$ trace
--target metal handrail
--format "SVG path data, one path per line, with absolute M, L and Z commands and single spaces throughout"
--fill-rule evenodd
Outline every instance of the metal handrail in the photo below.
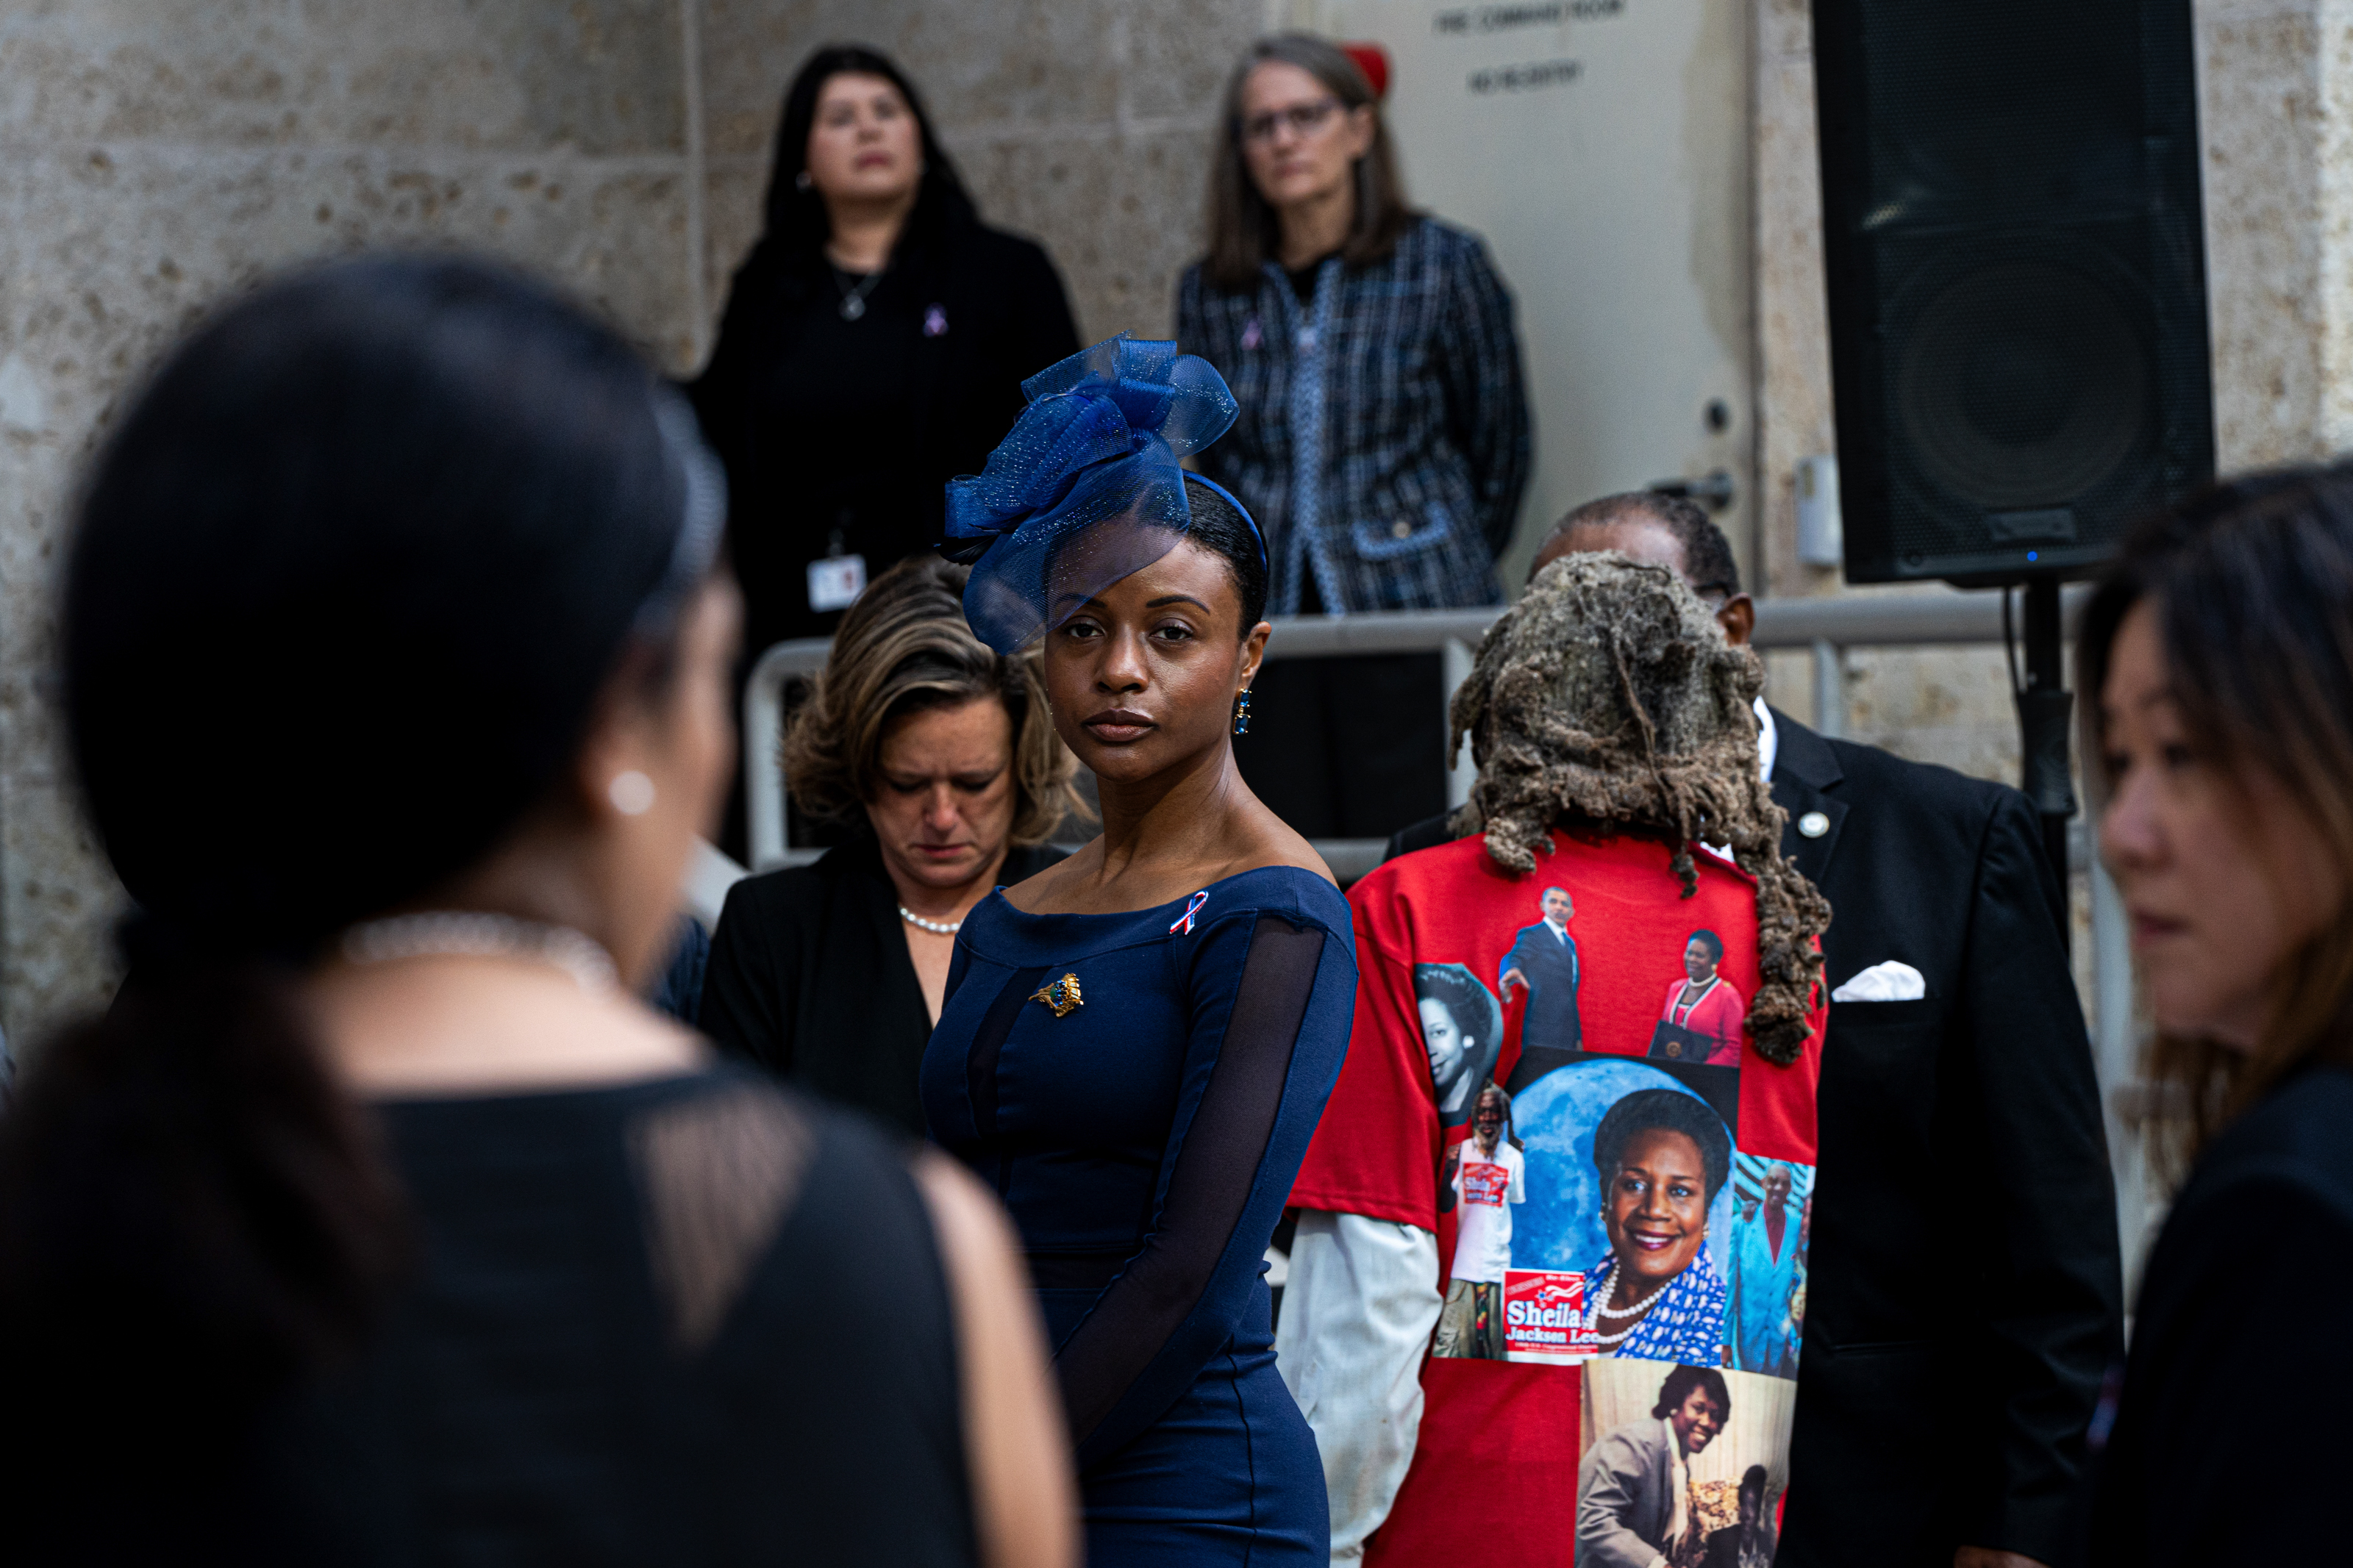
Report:
M 2003 636 L 2000 595 L 1995 591 L 1961 591 L 1936 585 L 1922 589 L 1857 593 L 1835 597 L 1757 599 L 1753 645 L 1765 649 L 1808 648 L 1813 653 L 1818 728 L 1835 737 L 1844 731 L 1844 653 L 1851 647 L 1911 647 L 1994 643 Z M 1269 658 L 1438 651 L 1445 661 L 1443 686 L 1447 700 L 1470 669 L 1473 651 L 1503 607 L 1275 618 Z M 778 642 L 765 652 L 755 665 L 743 698 L 744 759 L 752 869 L 765 869 L 794 859 L 785 839 L 785 790 L 779 749 L 784 687 L 788 680 L 821 671 L 830 648 L 828 638 Z M 1450 778 L 1450 803 L 1467 798 L 1470 766 L 1466 758 Z M 2067 590 L 2066 607 L 2071 630 L 2090 590 L 2080 585 Z M 1339 852 L 1352 861 L 1362 858 L 1353 847 Z

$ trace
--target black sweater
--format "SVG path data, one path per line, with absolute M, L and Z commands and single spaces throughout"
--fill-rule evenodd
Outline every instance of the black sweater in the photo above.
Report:
M 779 639 L 830 635 L 839 611 L 817 612 L 808 602 L 807 568 L 839 532 L 843 552 L 864 556 L 869 577 L 940 541 L 946 480 L 979 470 L 1024 406 L 1019 383 L 1080 347 L 1060 277 L 1039 246 L 962 216 L 918 215 L 853 323 L 839 317 L 847 281 L 818 254 L 764 239 L 736 274 L 711 361 L 690 390 L 707 438 L 725 464 L 730 486 L 730 550 L 745 594 L 747 657 Z

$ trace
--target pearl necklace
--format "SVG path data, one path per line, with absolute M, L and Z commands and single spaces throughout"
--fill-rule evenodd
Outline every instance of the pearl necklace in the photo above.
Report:
M 344 931 L 340 947 L 347 961 L 365 964 L 427 956 L 513 957 L 541 961 L 565 970 L 584 992 L 601 996 L 617 988 L 617 968 L 605 948 L 577 930 L 481 911 L 434 911 L 358 923 Z
M 902 920 L 914 926 L 934 934 L 954 935 L 959 931 L 963 921 L 935 921 L 918 915 L 902 904 L 898 906 L 898 911 Z
M 1596 1331 L 1595 1342 L 1601 1347 L 1610 1347 L 1623 1342 L 1640 1328 L 1643 1314 L 1673 1284 L 1672 1278 L 1626 1309 L 1610 1309 L 1604 1305 L 1617 1280 L 1617 1265 L 1614 1259 L 1606 1278 L 1609 1283 L 1599 1289 L 1587 1313 L 1585 1327 L 1588 1331 Z M 1599 1334 L 1598 1320 L 1604 1316 L 1615 1319 L 1634 1319 L 1626 1327 L 1609 1334 Z

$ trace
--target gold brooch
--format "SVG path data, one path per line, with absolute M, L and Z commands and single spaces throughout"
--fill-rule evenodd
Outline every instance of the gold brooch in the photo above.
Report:
M 1072 972 L 1040 988 L 1030 999 L 1046 1005 L 1058 1018 L 1066 1016 L 1082 1005 L 1083 999 L 1078 976 Z

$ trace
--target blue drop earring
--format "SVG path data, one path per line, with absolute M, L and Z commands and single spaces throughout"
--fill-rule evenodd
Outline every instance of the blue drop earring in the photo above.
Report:
M 1250 709 L 1251 694 L 1248 689 L 1244 689 L 1238 695 L 1235 700 L 1232 726 L 1232 731 L 1236 736 L 1248 734 L 1251 712 Z

